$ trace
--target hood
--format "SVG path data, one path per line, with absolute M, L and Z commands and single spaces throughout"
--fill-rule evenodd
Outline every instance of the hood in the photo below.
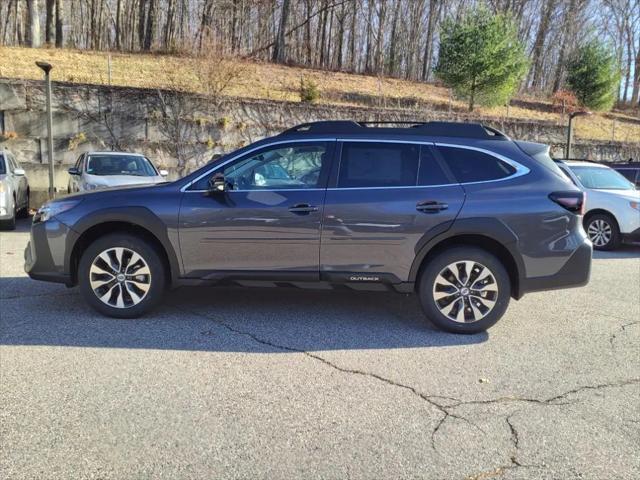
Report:
M 592 189 L 591 191 L 620 198 L 624 198 L 633 201 L 640 201 L 640 190 L 627 190 L 605 189 Z
M 162 183 L 166 181 L 164 177 L 160 176 L 146 176 L 124 175 L 95 175 L 85 174 L 85 181 L 89 184 L 95 185 L 99 188 L 112 187 L 131 185 L 151 184 Z

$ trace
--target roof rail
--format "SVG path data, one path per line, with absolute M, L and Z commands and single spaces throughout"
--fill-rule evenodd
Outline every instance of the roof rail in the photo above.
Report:
M 479 123 L 432 121 L 428 122 L 418 121 L 366 121 L 360 122 L 345 120 L 338 120 L 334 121 L 320 121 L 301 124 L 284 131 L 280 135 L 289 135 L 299 133 L 338 134 L 368 133 L 367 130 L 384 129 L 384 133 L 407 134 L 484 139 L 506 140 L 510 138 L 501 131 Z M 374 127 L 377 125 L 383 125 L 383 127 Z

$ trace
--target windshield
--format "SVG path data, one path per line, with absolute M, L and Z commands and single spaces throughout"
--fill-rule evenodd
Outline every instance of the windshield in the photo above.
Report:
M 86 170 L 88 174 L 101 176 L 116 175 L 151 176 L 157 175 L 156 170 L 148 159 L 144 157 L 136 155 L 90 155 L 87 161 Z
M 621 175 L 613 169 L 600 167 L 576 166 L 570 166 L 571 169 L 585 188 L 594 189 L 629 190 L 634 190 L 635 186 Z

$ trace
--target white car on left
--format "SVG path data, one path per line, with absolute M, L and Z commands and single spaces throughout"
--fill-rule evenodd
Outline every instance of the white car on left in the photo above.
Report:
M 28 215 L 30 190 L 27 178 L 25 172 L 20 166 L 11 152 L 7 150 L 0 150 L 0 225 L 6 228 L 13 230 L 16 224 L 16 217 Z
M 167 171 L 163 170 L 158 170 L 148 158 L 141 154 L 126 152 L 87 152 L 80 155 L 75 165 L 67 170 L 70 175 L 68 186 L 68 193 L 73 193 L 111 187 L 142 184 L 153 184 L 166 182 Z

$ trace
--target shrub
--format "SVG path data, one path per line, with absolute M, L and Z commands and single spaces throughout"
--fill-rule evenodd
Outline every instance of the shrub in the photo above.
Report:
M 314 103 L 318 101 L 320 97 L 320 93 L 319 89 L 317 85 L 313 80 L 301 77 L 300 82 L 300 86 L 299 93 L 301 102 L 306 103 Z

